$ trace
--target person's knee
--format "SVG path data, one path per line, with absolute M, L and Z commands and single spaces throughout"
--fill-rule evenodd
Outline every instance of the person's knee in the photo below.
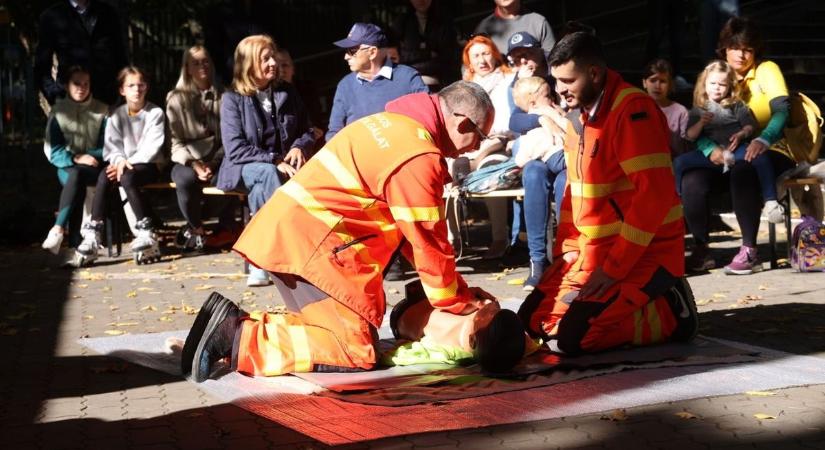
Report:
M 120 182 L 121 186 L 125 189 L 135 188 L 135 176 L 134 178 L 135 172 L 129 169 L 125 169 L 121 176 Z
M 582 346 L 583 341 L 591 327 L 591 321 L 602 313 L 608 304 L 603 302 L 573 301 L 561 320 L 558 327 L 557 342 L 559 349 L 567 354 L 574 355 L 582 354 L 586 351 Z

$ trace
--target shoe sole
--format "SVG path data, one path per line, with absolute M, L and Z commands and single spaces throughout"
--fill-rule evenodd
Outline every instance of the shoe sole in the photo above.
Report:
M 190 375 L 195 351 L 198 343 L 203 334 L 209 319 L 218 304 L 229 300 L 216 292 L 212 292 L 200 309 L 197 315 L 184 344 L 181 355 L 181 370 L 182 376 L 186 377 Z
M 197 362 L 202 354 L 205 346 L 222 321 L 228 317 L 229 313 L 235 305 L 230 300 L 219 304 L 210 318 L 199 341 L 196 349 L 193 355 L 192 362 L 192 370 L 191 375 L 193 380 L 198 383 L 202 382 L 209 378 L 210 373 L 203 373 L 200 366 Z
M 724 271 L 726 275 L 749 275 L 754 273 L 761 272 L 763 269 L 759 263 L 756 263 L 753 268 L 740 270 L 734 269 L 728 268 L 730 267 L 725 267 Z

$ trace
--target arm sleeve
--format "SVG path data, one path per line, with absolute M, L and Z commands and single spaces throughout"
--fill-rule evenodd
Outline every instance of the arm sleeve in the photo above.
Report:
M 66 168 L 74 165 L 72 152 L 68 146 L 56 117 L 53 117 L 49 120 L 47 129 L 48 133 L 50 148 L 51 151 L 49 159 L 51 164 L 58 168 Z
M 128 159 L 131 164 L 149 163 L 157 161 L 163 147 L 165 136 L 164 112 L 161 108 L 156 107 L 147 112 L 144 125 L 141 139 L 137 149 Z
M 573 223 L 572 206 L 570 186 L 570 178 L 568 177 L 566 182 L 560 210 L 559 222 L 556 237 L 553 248 L 553 253 L 554 257 L 559 257 L 565 253 L 579 250 L 578 240 L 580 233 Z M 569 123 L 567 128 L 564 148 L 565 158 L 572 152 L 577 151 L 580 137 L 572 123 Z
M 401 250 L 413 262 L 420 277 L 429 301 L 434 307 L 453 313 L 460 313 L 468 307 L 468 303 L 473 297 L 462 277 L 457 273 L 452 247 L 447 238 L 447 224 L 443 217 L 443 202 L 442 198 L 445 168 L 438 154 L 425 154 L 413 158 L 401 166 L 386 182 L 384 190 L 386 199 L 397 225 L 409 244 L 409 248 Z
M 767 124 L 760 134 L 758 138 L 765 141 L 769 146 L 780 140 L 783 136 L 783 131 L 789 115 L 788 96 L 773 98 L 770 103 L 771 111 L 771 117 Z
M 629 100 L 627 105 L 617 112 L 621 115 L 616 123 L 617 129 L 613 144 L 615 155 L 623 172 L 635 188 L 627 211 L 623 211 L 623 219 L 618 237 L 608 253 L 603 268 L 606 274 L 616 280 L 624 279 L 636 264 L 649 245 L 673 206 L 676 191 L 662 187 L 675 185 L 669 149 L 669 130 L 663 116 L 654 108 L 658 108 L 654 102 L 639 100 Z
M 511 114 L 509 124 L 510 130 L 520 134 L 524 134 L 531 130 L 540 126 L 539 120 L 540 116 L 537 114 L 532 114 L 526 113 L 518 107 Z
M 171 147 L 171 160 L 176 163 L 184 165 L 191 161 L 198 159 L 196 155 L 192 153 L 186 145 L 184 125 L 182 120 L 184 112 L 182 108 L 182 103 L 178 95 L 174 95 L 169 98 L 167 104 L 166 115 L 169 127 Z
M 756 67 L 755 80 L 768 100 L 771 114 L 770 119 L 760 134 L 758 138 L 770 145 L 775 143 L 783 137 L 783 130 L 788 117 L 788 111 L 789 107 L 788 100 L 789 93 L 783 76 L 781 70 L 778 65 L 771 61 L 764 61 Z
M 325 135 L 325 139 L 328 143 L 334 136 L 339 131 L 345 126 L 346 116 L 345 94 L 344 92 L 345 88 L 344 84 L 348 78 L 346 78 L 340 82 L 336 90 L 330 115 L 327 131 Z
M 678 129 L 679 135 L 682 139 L 686 139 L 686 132 L 688 125 L 688 119 L 689 115 L 688 110 L 684 109 L 678 118 Z
M 107 122 L 106 126 L 103 151 L 103 159 L 110 164 L 114 165 L 118 164 L 121 159 L 126 159 L 124 148 L 123 136 L 121 126 L 120 119 L 117 111 Z
M 239 96 L 225 94 L 221 106 L 221 134 L 224 151 L 224 157 L 235 164 L 246 164 L 256 162 L 272 162 L 274 157 L 274 152 L 269 152 L 251 143 L 247 137 L 244 130 L 241 109 L 243 106 Z
M 429 93 L 430 91 L 428 86 L 424 83 L 422 78 L 420 74 L 416 71 L 415 71 L 410 81 L 410 93 Z

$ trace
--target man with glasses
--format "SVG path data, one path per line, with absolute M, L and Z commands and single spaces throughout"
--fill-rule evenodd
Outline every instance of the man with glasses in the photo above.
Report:
M 338 47 L 345 49 L 344 58 L 351 72 L 338 83 L 333 102 L 326 139 L 328 141 L 339 131 L 350 123 L 365 116 L 383 111 L 386 103 L 407 94 L 419 92 L 428 92 L 428 88 L 416 70 L 408 66 L 394 63 L 387 56 L 387 39 L 383 30 L 374 24 L 364 23 L 354 23 L 347 37 L 334 43 Z
M 459 80 L 434 95 L 422 93 L 408 95 L 386 104 L 386 111 L 362 118 L 345 127 L 257 212 L 233 248 L 254 265 L 270 272 L 288 313 L 247 314 L 228 300 L 215 293 L 201 309 L 182 352 L 182 370 L 199 382 L 207 379 L 216 361 L 229 356 L 231 368 L 250 375 L 273 376 L 292 372 L 369 370 L 376 366 L 378 334 L 386 309 L 382 275 L 393 254 L 400 252 L 413 263 L 421 279 L 417 289 L 409 289 L 407 297 L 392 313 L 391 325 L 397 337 L 414 340 L 427 336 L 429 345 L 449 347 L 476 357 L 484 370 L 499 372 L 509 370 L 522 356 L 526 347 L 524 328 L 513 311 L 499 309 L 494 297 L 480 289 L 469 287 L 458 272 L 443 213 L 443 185 L 451 180 L 445 159 L 475 149 L 492 126 L 494 111 L 489 97 L 479 85 Z

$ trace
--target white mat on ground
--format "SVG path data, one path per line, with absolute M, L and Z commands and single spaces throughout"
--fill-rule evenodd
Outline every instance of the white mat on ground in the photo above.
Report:
M 250 378 L 234 373 L 200 384 L 203 389 L 213 395 L 328 444 L 340 444 L 377 439 L 391 436 L 542 420 L 672 401 L 812 384 L 825 384 L 825 359 L 794 355 L 738 343 L 719 341 L 742 349 L 744 353 L 759 353 L 758 361 L 696 366 L 684 366 L 622 371 L 554 385 L 456 400 L 406 406 L 381 406 L 360 404 L 314 394 L 324 390 L 319 386 L 297 377 Z M 82 339 L 81 344 L 98 352 L 173 374 L 179 373 L 177 356 L 165 352 L 164 343 L 168 336 L 184 337 L 185 331 L 152 334 Z

